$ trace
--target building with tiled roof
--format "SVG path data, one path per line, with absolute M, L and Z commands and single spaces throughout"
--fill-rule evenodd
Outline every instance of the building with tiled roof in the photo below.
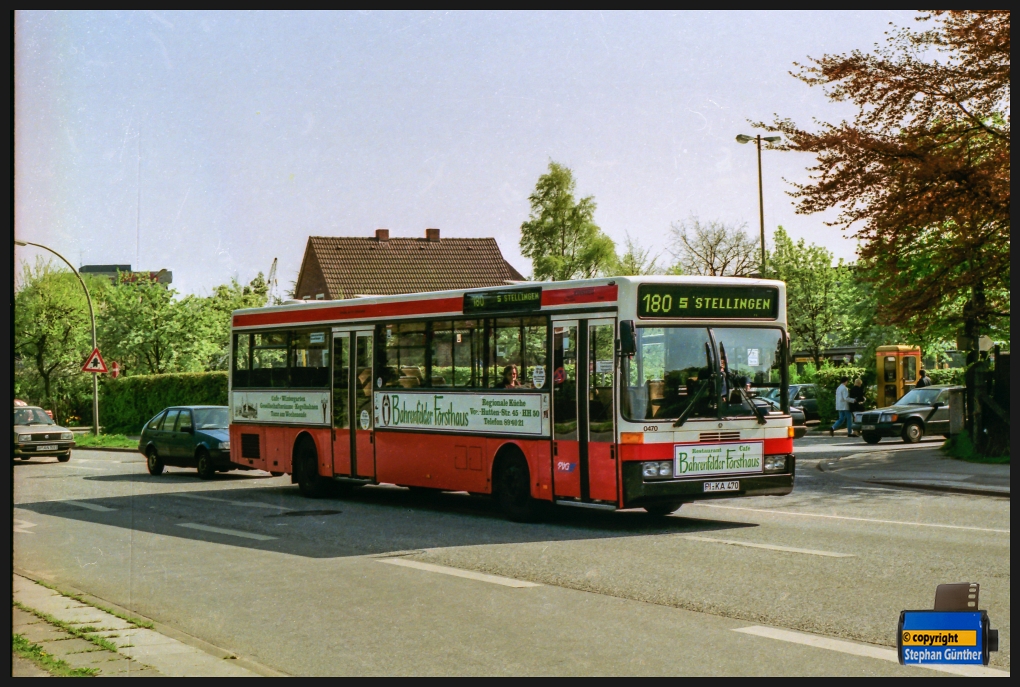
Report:
M 504 259 L 494 238 L 440 238 L 440 229 L 429 228 L 423 238 L 390 238 L 388 229 L 377 229 L 374 237 L 309 237 L 294 291 L 294 298 L 335 300 L 364 296 L 492 287 L 525 280 L 523 276 Z

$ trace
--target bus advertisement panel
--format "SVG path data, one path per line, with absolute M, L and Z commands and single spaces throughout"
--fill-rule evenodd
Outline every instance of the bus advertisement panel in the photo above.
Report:
M 786 400 L 788 353 L 784 283 L 770 280 L 696 277 L 621 278 L 519 285 L 490 289 L 308 302 L 234 312 L 230 386 L 232 460 L 241 466 L 291 474 L 303 493 L 316 497 L 333 484 L 357 485 L 377 483 L 491 494 L 509 518 L 533 519 L 541 502 L 596 508 L 643 508 L 654 513 L 670 513 L 685 502 L 712 498 L 790 493 L 794 480 L 793 429 L 787 406 L 776 409 L 756 397 L 757 389 L 778 388 Z

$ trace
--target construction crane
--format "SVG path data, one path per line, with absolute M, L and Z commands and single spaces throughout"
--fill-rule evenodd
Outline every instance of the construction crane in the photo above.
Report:
M 278 259 L 274 257 L 267 279 L 267 305 L 272 305 L 275 303 L 277 282 L 276 276 Z

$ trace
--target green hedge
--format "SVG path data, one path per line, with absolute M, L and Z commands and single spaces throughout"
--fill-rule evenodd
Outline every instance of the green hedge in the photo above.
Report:
M 142 375 L 105 380 L 101 387 L 100 408 L 100 422 L 104 433 L 138 435 L 144 423 L 166 407 L 176 405 L 227 405 L 228 376 L 226 372 L 204 372 L 155 375 Z
M 848 388 L 856 378 L 864 378 L 865 368 L 854 366 L 844 366 L 838 367 L 824 366 L 816 372 L 818 413 L 819 411 L 821 425 L 830 425 L 835 422 L 838 415 L 835 409 L 835 390 L 839 385 L 841 376 L 849 377 Z
M 927 370 L 929 376 L 934 384 L 942 385 L 943 384 L 964 385 L 965 368 L 951 368 L 949 369 L 939 369 Z

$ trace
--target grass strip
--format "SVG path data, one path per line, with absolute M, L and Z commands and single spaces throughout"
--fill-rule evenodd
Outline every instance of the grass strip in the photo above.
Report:
M 115 448 L 138 448 L 138 440 L 129 438 L 128 436 L 119 434 L 100 434 L 98 437 L 92 434 L 76 434 L 74 439 L 76 448 L 104 447 Z
M 73 626 L 50 615 L 27 606 L 15 600 L 13 604 L 20 609 L 32 614 L 50 624 L 64 631 L 73 636 L 90 642 L 96 646 L 114 653 L 118 652 L 117 646 L 105 638 L 90 633 L 98 630 L 90 626 L 83 628 L 78 628 Z
M 33 662 L 42 669 L 55 676 L 62 677 L 92 677 L 99 673 L 99 669 L 82 667 L 74 668 L 62 660 L 45 651 L 40 645 L 33 643 L 20 634 L 13 634 L 12 639 L 12 649 L 15 654 Z
M 61 595 L 100 610 L 123 620 L 139 628 L 151 629 L 155 628 L 152 622 L 133 617 L 104 606 L 94 603 L 85 599 L 82 595 L 65 592 L 52 585 L 42 581 L 36 581 L 36 583 Z

